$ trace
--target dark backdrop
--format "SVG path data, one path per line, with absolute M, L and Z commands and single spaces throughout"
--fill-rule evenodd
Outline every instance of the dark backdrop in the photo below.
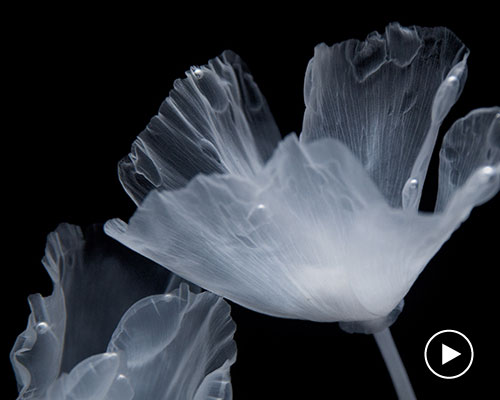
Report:
M 51 294 L 51 283 L 41 264 L 46 235 L 61 222 L 85 225 L 117 217 L 127 220 L 135 208 L 117 181 L 116 162 L 128 152 L 131 142 L 153 116 L 175 80 L 191 66 L 203 64 L 226 49 L 233 49 L 246 61 L 270 105 L 282 133 L 300 132 L 303 110 L 303 76 L 315 44 L 323 41 L 330 44 L 350 38 L 362 39 L 373 30 L 382 31 L 388 22 L 398 21 L 404 25 L 446 26 L 453 30 L 471 50 L 468 81 L 461 97 L 443 124 L 442 135 L 453 121 L 475 108 L 500 104 L 500 61 L 498 55 L 500 29 L 495 27 L 494 11 L 485 9 L 478 13 L 467 10 L 437 12 L 434 7 L 408 8 L 404 11 L 368 9 L 358 5 L 349 11 L 332 8 L 283 9 L 275 14 L 266 9 L 215 10 L 192 3 L 180 8 L 151 9 L 143 14 L 132 8 L 127 10 L 41 9 L 19 10 L 5 38 L 8 92 L 7 127 L 3 134 L 4 220 L 7 220 L 3 285 L 8 316 L 4 319 L 3 360 L 8 368 L 8 353 L 16 337 L 25 327 L 29 311 L 25 297 L 32 293 Z M 498 386 L 492 375 L 498 353 L 496 338 L 498 245 L 500 196 L 478 208 L 426 267 L 406 298 L 406 306 L 392 331 L 417 394 L 420 399 L 469 398 L 474 391 L 484 393 L 475 398 L 484 398 Z M 345 334 L 336 325 L 270 318 L 233 305 L 233 317 L 237 324 L 238 359 L 231 372 L 235 400 L 248 399 L 395 398 L 389 377 L 372 336 Z M 458 329 L 470 338 L 477 354 L 473 366 L 463 377 L 450 381 L 441 380 L 427 371 L 422 354 L 428 337 L 442 329 Z M 437 157 L 433 157 L 422 208 L 431 210 L 434 195 Z M 4 390 L 11 399 L 17 394 L 13 374 L 8 370 Z

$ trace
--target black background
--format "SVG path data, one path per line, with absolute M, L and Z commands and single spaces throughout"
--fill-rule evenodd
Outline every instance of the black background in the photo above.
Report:
M 116 162 L 128 152 L 132 141 L 156 112 L 176 78 L 182 77 L 189 66 L 204 64 L 227 48 L 236 51 L 247 63 L 268 102 L 282 133 L 300 132 L 304 107 L 302 94 L 304 71 L 317 43 L 331 44 L 350 38 L 362 39 L 373 30 L 382 31 L 388 22 L 398 21 L 404 25 L 446 26 L 454 31 L 471 50 L 468 80 L 461 98 L 444 122 L 439 139 L 454 120 L 479 107 L 500 104 L 500 30 L 494 10 L 473 11 L 427 7 L 381 10 L 355 5 L 350 11 L 337 6 L 293 8 L 287 6 L 276 12 L 263 8 L 222 9 L 210 4 L 186 3 L 181 9 L 166 6 L 141 12 L 133 8 L 100 9 L 26 8 L 4 15 L 10 24 L 4 37 L 4 76 L 9 90 L 3 93 L 8 102 L 3 135 L 3 148 L 4 250 L 3 285 L 8 316 L 4 320 L 4 365 L 9 369 L 8 354 L 16 336 L 25 328 L 29 311 L 25 297 L 32 293 L 51 294 L 51 281 L 41 265 L 46 236 L 61 222 L 85 225 L 117 217 L 127 220 L 135 208 L 117 181 Z M 492 375 L 498 354 L 497 345 L 498 232 L 500 196 L 473 211 L 470 217 L 431 261 L 406 297 L 406 307 L 391 330 L 419 399 L 460 398 L 485 398 L 498 391 Z M 235 400 L 252 399 L 395 398 L 389 377 L 372 336 L 345 334 L 336 325 L 270 318 L 233 305 L 233 317 L 237 324 L 238 359 L 231 372 Z M 456 329 L 469 336 L 477 354 L 471 369 L 459 379 L 445 382 L 426 369 L 423 354 L 425 343 L 437 330 Z M 431 211 L 435 195 L 437 158 L 432 158 L 422 208 Z M 3 392 L 9 399 L 16 396 L 15 379 L 9 370 Z

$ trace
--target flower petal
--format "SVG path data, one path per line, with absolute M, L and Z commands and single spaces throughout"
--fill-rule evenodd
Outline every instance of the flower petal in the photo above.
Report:
M 54 289 L 51 296 L 44 298 L 39 294 L 29 296 L 29 302 L 32 312 L 29 317 L 27 329 L 19 335 L 10 353 L 10 357 L 16 377 L 19 389 L 19 399 L 37 398 L 43 396 L 48 386 L 59 376 L 63 353 L 63 349 L 66 320 L 66 313 L 63 290 L 60 283 L 61 271 L 61 266 L 70 261 L 69 252 L 81 250 L 81 231 L 76 227 L 69 225 L 60 225 L 57 231 L 48 235 L 45 256 L 42 261 L 54 284 Z
M 215 293 L 228 298 L 248 308 L 270 315 L 319 321 L 355 321 L 375 319 L 391 312 L 410 288 L 414 260 L 408 257 L 407 249 L 413 247 L 413 238 L 421 231 L 413 232 L 411 226 L 417 226 L 398 210 L 391 209 L 358 161 L 344 145 L 332 138 L 306 143 L 299 143 L 295 135 L 289 135 L 280 145 L 266 166 L 253 177 L 226 175 L 197 176 L 185 188 L 175 191 L 151 192 L 131 219 L 128 226 L 120 220 L 109 221 L 105 226 L 106 233 L 183 277 Z
M 231 359 L 226 361 L 223 365 L 206 376 L 196 392 L 194 400 L 200 400 L 213 399 L 228 400 L 232 400 L 232 387 L 229 379 L 229 369 L 235 360 Z
M 30 296 L 31 315 L 26 329 L 18 338 L 11 352 L 11 358 L 20 390 L 20 398 L 29 398 L 43 395 L 50 384 L 63 372 L 68 372 L 78 363 L 89 356 L 105 351 L 111 336 L 123 313 L 139 299 L 154 293 L 162 293 L 173 278 L 168 271 L 113 241 L 102 232 L 102 226 L 95 226 L 84 235 L 79 227 L 62 223 L 48 238 L 43 264 L 53 280 L 54 290 L 50 297 L 44 298 L 39 295 Z
M 472 209 L 492 198 L 500 189 L 500 107 L 474 110 L 465 117 L 455 122 L 445 136 L 440 154 L 439 187 L 435 213 L 432 218 L 436 221 L 433 227 L 426 232 L 425 240 L 418 250 L 419 254 L 430 254 L 429 259 L 437 252 L 442 245 L 469 215 Z
M 343 330 L 348 333 L 354 333 L 373 334 L 381 331 L 388 328 L 396 321 L 404 306 L 404 300 L 400 300 L 402 301 L 396 306 L 394 310 L 390 312 L 387 316 L 372 320 L 368 321 L 349 321 L 345 322 L 343 321 L 339 322 L 339 327 Z
M 229 375 L 229 368 L 236 360 L 236 346 L 233 340 L 235 325 L 230 316 L 230 307 L 222 298 L 207 292 L 192 294 L 185 283 L 179 289 L 166 295 L 155 295 L 141 300 L 127 311 L 114 333 L 108 348 L 109 352 L 119 352 L 124 359 L 121 373 L 128 378 L 134 389 L 136 398 L 141 399 L 204 399 L 214 398 L 231 399 L 231 387 Z
M 371 33 L 365 41 L 349 40 L 328 48 L 324 43 L 316 47 L 314 56 L 309 63 L 306 74 L 304 91 L 306 107 L 301 140 L 309 141 L 325 137 L 334 137 L 343 142 L 359 159 L 391 206 L 418 209 L 421 190 L 440 124 L 460 94 L 466 77 L 466 62 L 468 51 L 458 38 L 446 28 L 424 28 L 418 27 L 404 28 L 394 23 L 387 26 L 385 34 Z M 403 190 L 418 182 L 417 193 L 409 202 Z
M 92 356 L 84 360 L 74 367 L 69 374 L 64 374 L 50 386 L 44 398 L 48 400 L 131 400 L 134 396 L 134 392 L 125 376 L 119 374 L 120 358 L 118 354 L 112 353 L 104 353 Z
M 123 186 L 132 199 L 139 204 L 151 189 L 175 189 L 183 186 L 198 173 L 228 172 L 246 175 L 254 172 L 270 157 L 281 136 L 268 107 L 267 102 L 256 85 L 242 60 L 235 54 L 226 50 L 221 56 L 209 61 L 207 66 L 192 68 L 185 79 L 176 81 L 168 98 L 163 102 L 158 113 L 133 143 L 131 153 L 119 163 L 119 176 Z
M 79 400 L 176 399 L 206 400 L 211 399 L 231 399 L 230 367 L 236 360 L 236 346 L 233 339 L 235 325 L 230 316 L 230 306 L 221 298 L 208 292 L 194 294 L 185 282 L 180 287 L 167 294 L 149 296 L 138 301 L 124 314 L 109 343 L 107 352 L 89 357 L 75 366 L 70 373 L 61 375 L 48 389 L 45 398 L 52 400 L 74 399 Z
M 500 107 L 494 107 L 474 110 L 465 117 L 455 122 L 445 136 L 440 153 L 439 187 L 436 205 L 436 212 L 443 212 L 454 198 L 455 208 L 461 196 L 460 202 L 467 210 L 466 215 L 474 207 L 487 201 L 498 192 L 500 183 Z M 479 183 L 471 178 L 478 173 Z M 477 182 L 479 187 L 474 186 Z

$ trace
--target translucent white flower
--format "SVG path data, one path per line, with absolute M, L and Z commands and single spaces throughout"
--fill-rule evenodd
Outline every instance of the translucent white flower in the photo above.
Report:
M 39 295 L 30 296 L 29 300 L 32 311 L 26 329 L 18 338 L 11 352 L 11 359 L 19 386 L 19 399 L 84 400 L 210 399 L 215 398 L 232 399 L 229 369 L 236 357 L 236 347 L 232 338 L 236 327 L 229 316 L 230 306 L 219 297 L 187 284 L 161 267 L 121 246 L 104 235 L 101 227 L 96 227 L 84 236 L 80 228 L 62 223 L 48 238 L 45 256 L 43 262 L 54 283 L 52 296 L 44 298 Z
M 270 150 L 276 142 L 277 131 L 264 99 L 236 55 L 227 52 L 177 83 L 148 128 L 138 138 L 129 157 L 121 164 L 120 175 L 124 186 L 140 206 L 128 224 L 116 219 L 106 223 L 106 232 L 120 242 L 200 286 L 251 309 L 274 316 L 329 322 L 342 321 L 346 330 L 376 331 L 385 328 L 398 314 L 404 297 L 424 267 L 475 206 L 491 198 L 500 187 L 500 107 L 476 110 L 455 123 L 446 134 L 440 155 L 439 188 L 435 213 L 418 212 L 423 183 L 440 124 L 460 94 L 466 77 L 467 49 L 453 33 L 444 28 L 403 27 L 391 23 L 383 35 L 374 32 L 364 41 L 350 40 L 330 47 L 318 45 L 304 77 L 306 110 L 300 140 L 293 134 L 286 136 L 269 159 Z

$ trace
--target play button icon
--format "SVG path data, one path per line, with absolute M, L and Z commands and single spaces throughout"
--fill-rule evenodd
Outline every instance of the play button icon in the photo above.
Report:
M 468 338 L 460 332 L 455 330 L 443 330 L 435 334 L 430 338 L 425 347 L 424 354 L 426 365 L 433 374 L 444 379 L 455 379 L 465 374 L 472 364 L 474 354 L 472 345 Z
M 442 365 L 443 365 L 461 355 L 461 353 L 451 348 L 444 344 L 442 344 Z

